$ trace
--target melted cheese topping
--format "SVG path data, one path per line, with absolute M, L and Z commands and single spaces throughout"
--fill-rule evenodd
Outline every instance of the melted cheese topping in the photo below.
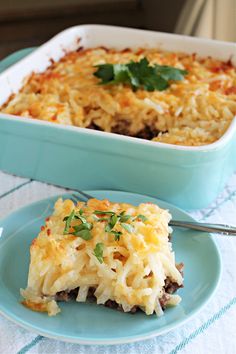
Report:
M 44 120 L 59 124 L 65 124 L 94 129 L 126 135 L 140 137 L 166 143 L 197 146 L 211 143 L 217 140 L 225 133 L 236 113 L 236 68 L 229 62 L 225 62 L 211 58 L 198 58 L 195 54 L 191 54 L 162 51 L 155 48 L 134 50 L 126 49 L 121 51 L 102 48 L 81 49 L 67 54 L 58 62 L 54 63 L 42 73 L 33 73 L 19 92 L 11 96 L 1 109 L 2 112 L 19 116 Z M 146 56 L 151 64 L 167 65 L 181 69 L 185 69 L 189 72 L 182 81 L 171 82 L 169 88 L 163 91 L 156 91 L 150 92 L 140 89 L 135 92 L 128 85 L 99 85 L 99 79 L 93 75 L 97 69 L 95 65 L 109 63 L 127 63 L 132 60 L 139 61 Z
M 112 203 L 107 200 L 90 199 L 87 204 L 80 202 L 75 206 L 72 201 L 59 199 L 55 205 L 55 210 L 52 216 L 48 218 L 37 238 L 33 240 L 30 250 L 31 260 L 30 264 L 27 289 L 21 291 L 24 298 L 23 304 L 36 311 L 46 311 L 50 315 L 55 315 L 59 310 L 55 300 L 56 293 L 63 291 L 69 291 L 79 287 L 77 302 L 85 302 L 90 287 L 96 288 L 95 295 L 98 304 L 105 304 L 107 300 L 116 301 L 126 311 L 130 311 L 133 306 L 138 306 L 148 315 L 154 312 L 160 313 L 160 300 L 164 293 L 165 281 L 167 277 L 181 286 L 183 279 L 175 264 L 175 259 L 168 236 L 171 230 L 167 225 L 171 217 L 167 210 L 163 210 L 154 204 L 146 203 L 135 206 L 123 203 Z M 119 240 L 115 240 L 114 234 L 105 231 L 106 221 L 99 221 L 99 217 L 94 214 L 95 210 L 104 211 L 112 211 L 119 215 L 122 211 L 133 217 L 125 222 L 133 227 L 130 233 L 118 221 L 112 230 L 123 232 Z M 77 214 L 82 208 L 85 219 L 94 226 L 91 231 L 92 239 L 86 240 L 72 234 L 75 225 L 81 225 L 80 219 L 73 219 L 68 234 L 64 234 L 65 226 L 64 218 L 74 210 Z M 93 252 L 97 243 L 103 243 L 104 247 L 103 254 L 103 261 L 101 264 Z M 181 299 L 176 295 L 169 295 L 169 304 L 177 304 Z M 147 219 L 137 218 L 139 214 L 144 215 Z

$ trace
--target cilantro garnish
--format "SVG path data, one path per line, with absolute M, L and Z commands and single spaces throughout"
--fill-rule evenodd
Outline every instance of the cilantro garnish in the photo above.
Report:
M 96 257 L 100 263 L 103 263 L 103 256 L 104 244 L 102 243 L 97 243 L 94 249 L 94 253 L 93 253 Z
M 95 209 L 94 214 L 98 215 L 96 214 L 100 215 L 104 215 L 102 214 L 107 215 L 114 215 L 115 213 L 116 212 L 108 211 L 102 211 L 96 210 Z
M 183 70 L 173 67 L 164 65 L 164 66 L 155 64 L 151 66 L 147 58 L 143 58 L 138 62 L 131 61 L 126 64 L 106 64 L 96 65 L 97 70 L 93 75 L 101 80 L 98 84 L 129 84 L 135 92 L 138 89 L 143 89 L 149 91 L 159 90 L 160 91 L 167 89 L 170 85 L 169 81 L 176 81 L 183 80 L 184 76 L 188 74 L 187 70 Z
M 70 215 L 65 217 L 65 218 L 62 220 L 66 222 L 64 232 L 64 234 L 68 234 L 70 229 L 72 220 L 77 219 L 81 221 L 81 224 L 79 225 L 74 225 L 73 227 L 74 231 L 73 232 L 69 232 L 73 235 L 78 236 L 84 239 L 85 240 L 90 240 L 92 237 L 90 230 L 91 230 L 93 226 L 91 223 L 87 222 L 86 218 L 82 216 L 83 212 L 80 208 L 79 213 L 80 214 L 75 214 L 75 210 L 72 211 Z
M 122 234 L 121 231 L 114 230 L 114 228 L 118 222 L 124 229 L 130 233 L 132 233 L 134 229 L 132 225 L 126 222 L 129 220 L 133 221 L 137 219 L 141 219 L 142 221 L 146 221 L 147 219 L 145 216 L 140 214 L 136 217 L 132 217 L 131 215 L 125 214 L 125 211 L 122 211 L 119 215 L 112 211 L 103 211 L 95 210 L 94 213 L 97 221 L 108 221 L 105 227 L 105 231 L 114 235 L 116 241 L 119 241 Z M 93 224 L 87 221 L 86 217 L 85 217 L 82 208 L 76 213 L 74 209 L 70 214 L 63 219 L 65 222 L 64 234 L 71 234 L 80 237 L 88 242 L 92 237 L 91 231 L 93 227 Z M 100 263 L 104 262 L 103 261 L 103 257 L 104 243 L 97 243 L 94 249 L 94 254 L 97 258 Z M 77 225 L 73 225 L 73 231 L 70 232 L 71 222 L 76 219 L 80 220 L 81 224 Z M 107 215 L 107 217 L 103 217 L 102 215 Z M 101 214 L 101 217 L 96 216 Z
M 111 216 L 109 221 L 105 228 L 106 233 L 107 232 L 110 232 L 114 227 L 118 220 L 118 216 L 115 214 Z
M 112 233 L 115 237 L 115 241 L 119 241 L 120 239 L 120 235 L 121 237 L 122 233 L 123 232 L 117 231 L 112 230 L 110 233 Z
M 148 220 L 149 219 L 145 216 L 141 214 L 140 214 L 135 218 L 138 219 L 139 219 L 143 221 L 143 222 Z
M 94 212 L 95 220 L 98 221 L 107 221 L 107 223 L 105 227 L 105 232 L 109 233 L 114 235 L 116 241 L 119 241 L 122 234 L 122 232 L 120 231 L 115 230 L 114 227 L 119 223 L 127 232 L 132 233 L 134 230 L 133 224 L 127 223 L 127 221 L 134 221 L 138 219 L 142 220 L 144 222 L 148 220 L 146 216 L 139 214 L 138 216 L 134 217 L 128 214 L 125 214 L 125 211 L 123 211 L 119 214 L 114 213 L 116 212 L 110 211 L 105 211 L 95 210 Z M 99 217 L 96 215 L 105 215 L 109 216 L 110 214 L 110 217 Z
M 77 215 L 76 213 L 75 218 L 80 220 L 83 224 L 87 222 L 86 218 L 80 215 Z
M 71 226 L 71 221 L 74 219 L 75 215 L 75 211 L 73 210 L 70 215 L 65 217 L 65 218 L 62 220 L 66 222 L 65 225 L 64 234 L 67 234 L 69 232 L 70 224 Z
M 90 240 L 92 237 L 90 230 L 91 230 L 93 226 L 91 223 L 87 223 L 83 223 L 82 224 L 73 226 L 74 230 L 74 232 L 70 233 L 76 236 L 78 236 L 84 239 L 85 240 Z
M 124 213 L 126 212 L 122 212 L 121 214 L 120 212 L 119 219 L 120 217 L 120 222 L 124 222 L 128 221 L 131 217 L 132 216 Z
M 98 221 L 108 221 L 109 219 L 110 218 L 103 217 L 99 218 L 95 216 L 96 217 L 95 220 Z
M 81 230 L 77 232 L 76 232 L 71 233 L 76 236 L 78 236 L 87 241 L 91 239 L 92 237 L 91 233 L 88 229 L 85 229 Z

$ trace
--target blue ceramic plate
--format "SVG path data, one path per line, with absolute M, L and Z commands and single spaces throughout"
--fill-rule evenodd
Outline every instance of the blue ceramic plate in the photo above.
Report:
M 221 263 L 219 254 L 216 246 L 210 235 L 188 230 L 174 230 L 173 237 L 173 247 L 176 254 L 177 262 L 183 261 L 185 265 L 185 287 L 177 293 L 183 298 L 179 306 L 167 309 L 161 318 L 157 318 L 156 315 L 148 316 L 141 312 L 134 315 L 119 312 L 105 307 L 87 303 L 81 304 L 74 302 L 60 304 L 62 312 L 54 317 L 49 317 L 45 314 L 31 311 L 20 304 L 20 298 L 19 289 L 26 287 L 29 261 L 29 248 L 32 240 L 37 234 L 46 217 L 51 214 L 56 197 L 37 202 L 15 212 L 0 222 L 0 311 L 4 316 L 23 327 L 45 336 L 65 341 L 83 344 L 114 344 L 131 342 L 150 338 L 164 333 L 183 324 L 199 311 L 213 295 L 219 281 L 221 272 Z M 98 198 L 108 198 L 112 201 L 133 203 L 134 205 L 143 202 L 152 202 L 170 210 L 174 218 L 182 220 L 193 220 L 186 213 L 169 204 L 150 197 L 118 191 L 89 191 L 89 193 Z

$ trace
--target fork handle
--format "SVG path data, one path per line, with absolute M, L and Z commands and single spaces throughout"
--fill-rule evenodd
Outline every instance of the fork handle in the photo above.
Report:
M 236 235 L 236 227 L 224 224 L 215 224 L 207 223 L 193 222 L 183 221 L 171 220 L 169 223 L 170 226 L 174 226 L 178 227 L 187 228 L 195 230 L 207 232 L 218 233 L 224 235 Z

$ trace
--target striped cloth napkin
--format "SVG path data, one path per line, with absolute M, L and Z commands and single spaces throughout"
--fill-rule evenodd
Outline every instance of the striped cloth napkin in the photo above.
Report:
M 0 315 L 0 354 L 51 353 L 106 354 L 115 353 L 119 354 L 138 353 L 142 354 L 161 353 L 174 354 L 178 353 L 189 354 L 236 354 L 236 238 L 225 236 L 227 237 L 214 236 L 222 255 L 223 267 L 223 273 L 219 288 L 211 301 L 197 316 L 185 325 L 164 335 L 137 343 L 111 346 L 88 346 L 65 343 L 40 336 L 21 328 Z M 21 207 L 37 200 L 58 194 L 63 193 L 63 189 L 35 181 L 13 176 L 0 172 L 0 218 Z M 192 216 L 201 221 L 236 224 L 236 174 L 234 174 L 223 192 L 213 204 L 207 209 L 190 212 Z

